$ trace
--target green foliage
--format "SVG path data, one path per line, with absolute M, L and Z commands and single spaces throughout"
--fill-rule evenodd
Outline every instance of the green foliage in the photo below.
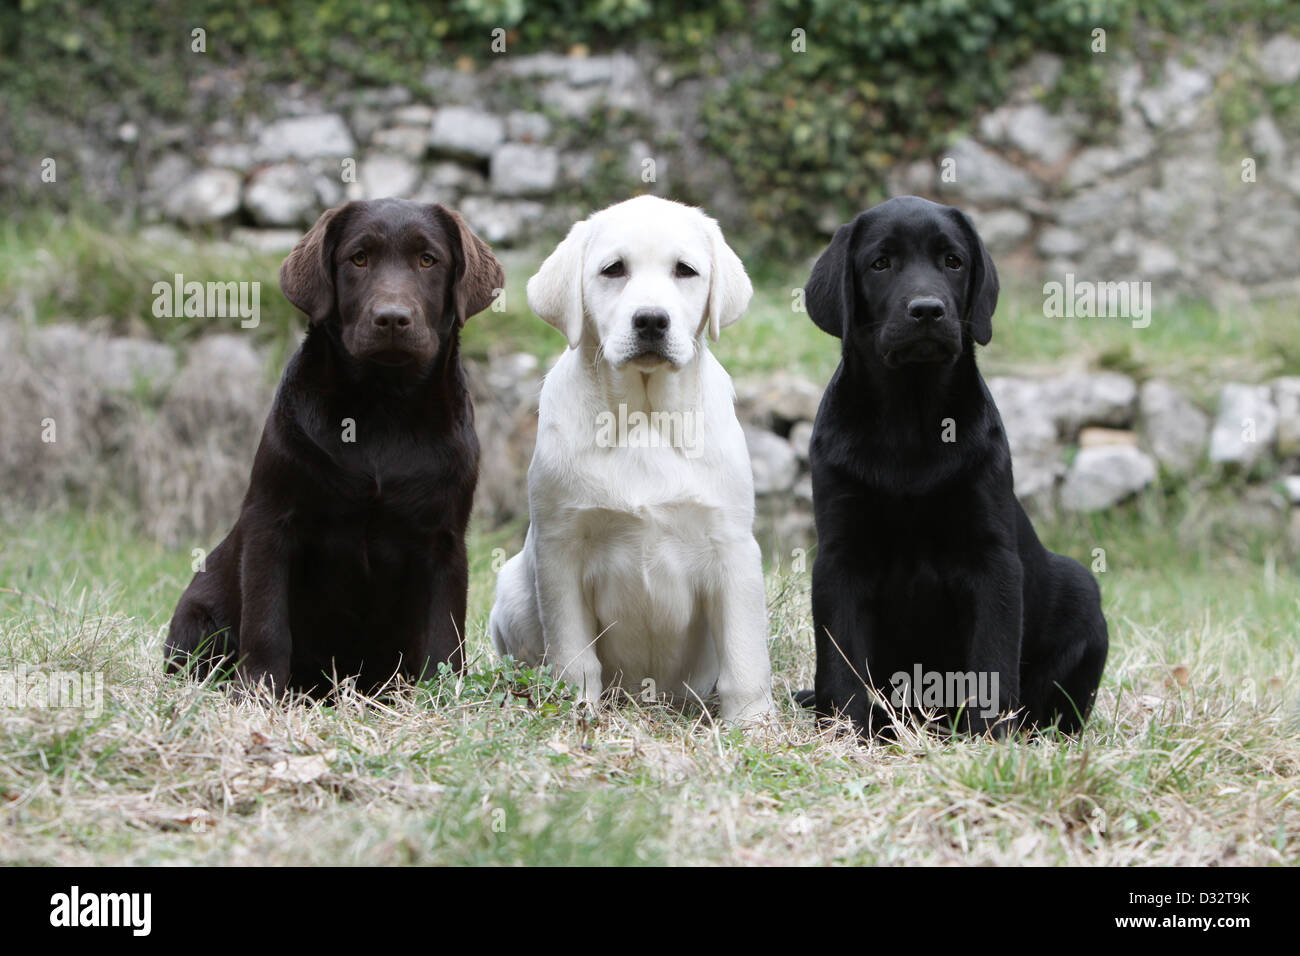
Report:
M 1111 60 L 1090 51 L 1094 29 L 1106 29 L 1108 53 L 1128 48 L 1153 64 L 1171 39 L 1234 32 L 1251 25 L 1261 35 L 1300 27 L 1300 7 L 1288 0 L 923 0 L 906 4 L 833 0 L 728 0 L 703 6 L 674 0 L 462 0 L 432 6 L 419 0 L 326 0 L 316 3 L 257 0 L 148 0 L 111 6 L 76 0 L 24 0 L 0 11 L 0 130 L 14 140 L 40 135 L 19 120 L 26 114 L 49 114 L 82 124 L 141 113 L 191 121 L 198 115 L 225 116 L 251 106 L 266 83 L 292 80 L 324 90 L 393 83 L 417 87 L 428 67 L 489 60 L 494 37 L 504 30 L 508 52 L 603 50 L 649 44 L 682 75 L 711 80 L 701 112 L 708 146 L 727 160 L 750 219 L 737 241 L 743 253 L 774 259 L 810 252 L 821 219 L 841 220 L 886 195 L 885 172 L 902 161 L 936 152 L 982 111 L 1002 100 L 1013 72 L 1037 53 L 1057 54 L 1066 65 L 1059 83 L 1041 93 L 1054 106 L 1067 99 L 1093 116 L 1095 135 L 1105 135 L 1114 117 L 1105 82 Z M 1300 96 L 1289 88 L 1239 94 L 1227 106 L 1233 123 L 1265 106 L 1286 122 L 1300 114 Z M 581 198 L 595 205 L 619 197 L 599 174 Z M 206 53 L 191 51 L 192 30 L 206 30 Z M 802 30 L 807 50 L 793 50 L 794 30 Z M 598 157 L 598 169 L 617 163 L 619 156 Z

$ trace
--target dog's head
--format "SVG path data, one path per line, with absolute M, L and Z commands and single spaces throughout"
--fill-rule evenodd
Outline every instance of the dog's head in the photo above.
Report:
M 459 214 L 440 205 L 393 199 L 349 202 L 326 211 L 286 258 L 280 270 L 280 287 L 288 300 L 307 315 L 312 325 L 335 323 L 344 349 L 359 360 L 390 366 L 425 365 L 434 359 L 453 332 L 472 315 L 485 309 L 503 283 L 503 270 L 487 245 L 472 232 Z
M 998 294 L 998 276 L 986 249 L 968 217 L 958 209 L 910 196 L 891 199 L 862 213 L 840 228 L 816 263 L 805 289 L 806 307 L 817 326 L 843 340 L 843 348 L 868 362 L 894 368 L 910 365 L 949 365 L 964 351 L 989 342 Z
M 746 311 L 753 288 L 736 253 L 727 245 L 716 222 L 697 209 L 652 196 L 642 196 L 609 207 L 576 224 L 527 284 L 528 303 L 535 313 L 565 334 L 571 348 L 585 341 L 599 345 L 606 360 L 618 369 L 631 363 L 647 369 L 663 366 L 680 368 L 693 360 L 705 331 L 716 342 L 721 329 L 735 322 Z

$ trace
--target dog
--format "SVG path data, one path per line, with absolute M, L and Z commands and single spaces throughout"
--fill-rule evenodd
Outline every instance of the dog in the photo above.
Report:
M 812 602 L 816 652 L 814 705 L 820 718 L 849 717 L 863 736 L 894 736 L 890 712 L 930 713 L 949 729 L 1002 735 L 1019 726 L 1078 732 L 1090 710 L 1107 657 L 1108 637 L 1097 584 L 1080 563 L 1044 549 L 1013 490 L 1011 456 L 1001 417 L 976 365 L 975 346 L 989 343 L 999 287 L 996 269 L 969 218 L 959 210 L 913 196 L 885 201 L 840 227 L 814 267 L 804 292 L 807 309 L 816 326 L 842 340 L 842 359 L 820 403 L 811 441 L 810 456 L 818 550 L 813 569 Z
M 716 222 L 695 208 L 645 195 L 609 207 L 576 224 L 526 285 L 533 312 L 565 334 L 569 346 L 543 382 L 535 453 L 528 472 L 530 523 L 523 548 L 500 571 L 488 628 L 495 651 L 535 666 L 551 664 L 560 678 L 575 686 L 584 705 L 596 706 L 604 690 L 619 685 L 642 700 L 707 701 L 716 690 L 722 720 L 739 724 L 764 718 L 773 711 L 761 553 L 753 534 L 754 480 L 729 376 L 706 346 L 746 310 L 753 291 L 741 261 L 725 241 Z
M 478 448 L 471 403 L 459 357 L 459 336 L 466 319 L 486 308 L 503 284 L 503 268 L 457 213 L 440 205 L 386 199 L 345 204 L 326 211 L 286 258 L 279 273 L 283 295 L 310 319 L 305 339 L 287 365 L 255 455 L 249 485 L 236 525 L 197 571 L 174 612 L 165 644 L 166 670 L 203 677 L 215 668 L 234 673 L 242 689 L 258 687 L 323 695 L 337 678 L 356 677 L 358 689 L 373 691 L 398 674 L 414 680 L 433 676 L 441 662 L 461 671 L 468 577 L 465 537 L 478 470 Z

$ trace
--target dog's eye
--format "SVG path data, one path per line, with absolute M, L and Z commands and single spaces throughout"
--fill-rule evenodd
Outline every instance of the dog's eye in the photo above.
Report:
M 364 268 L 368 263 L 368 258 L 365 252 L 356 252 L 350 259 L 352 264 L 360 268 Z
M 958 256 L 954 254 L 948 254 L 945 258 L 945 265 L 949 268 L 955 270 L 960 269 L 963 265 L 963 260 Z
M 424 253 L 420 257 L 420 265 L 424 268 L 430 268 L 436 264 L 437 260 L 432 254 Z
M 876 260 L 871 264 L 871 268 L 876 271 L 884 271 L 890 268 L 890 260 L 886 257 L 882 256 Z
M 625 268 L 622 260 L 618 260 L 604 267 L 600 272 L 601 275 L 608 278 L 617 278 L 625 275 Z
M 697 271 L 689 265 L 684 262 L 679 261 L 676 265 L 674 271 L 674 276 L 678 278 L 690 278 L 698 275 Z

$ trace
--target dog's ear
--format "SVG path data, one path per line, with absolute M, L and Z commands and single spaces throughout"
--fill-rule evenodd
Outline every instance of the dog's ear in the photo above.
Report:
M 744 313 L 752 299 L 753 287 L 740 258 L 726 242 L 717 221 L 704 215 L 706 229 L 711 247 L 711 283 L 707 305 L 708 313 L 707 327 L 710 340 L 716 342 L 722 329 L 735 323 Z
M 487 243 L 477 236 L 459 213 L 439 204 L 429 204 L 448 234 L 456 253 L 456 261 L 453 276 L 453 303 L 458 326 L 463 327 L 467 319 L 487 308 L 504 287 L 504 272 L 500 262 L 496 259 Z
M 964 212 L 954 209 L 960 225 L 967 238 L 967 244 L 971 259 L 970 283 L 967 294 L 967 310 L 965 320 L 969 323 L 974 341 L 981 346 L 989 344 L 992 334 L 992 318 L 996 308 L 999 292 L 999 282 L 996 270 L 988 251 L 970 219 Z
M 816 261 L 805 288 L 805 306 L 814 323 L 822 330 L 841 339 L 854 320 L 856 304 L 856 280 L 853 251 L 859 223 L 863 213 L 853 220 L 838 227 L 832 241 Z
M 352 203 L 348 202 L 325 211 L 311 228 L 298 242 L 282 264 L 279 273 L 279 280 L 282 293 L 291 304 L 307 315 L 311 324 L 318 324 L 326 320 L 334 308 L 335 299 L 333 257 L 338 231 Z
M 570 347 L 576 348 L 581 340 L 585 318 L 585 305 L 583 293 L 583 270 L 590 229 L 590 221 L 584 220 L 574 224 L 566 236 L 541 265 L 537 273 L 529 279 L 526 288 L 528 304 L 535 314 L 564 334 Z

